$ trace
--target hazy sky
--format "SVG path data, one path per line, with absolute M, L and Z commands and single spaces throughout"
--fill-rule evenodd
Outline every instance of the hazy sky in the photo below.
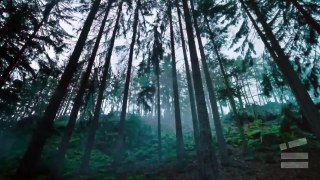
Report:
M 83 21 L 79 22 L 79 19 L 84 18 L 88 15 L 86 14 L 75 13 L 73 17 L 76 17 L 76 21 L 72 22 L 71 27 L 69 24 L 62 22 L 62 27 L 70 34 L 76 36 L 66 42 L 72 45 L 69 51 L 61 55 L 60 56 L 60 62 L 64 61 L 67 62 L 74 48 L 74 44 L 76 43 L 78 34 L 76 33 L 75 29 L 79 29 L 83 25 Z M 253 29 L 252 27 L 249 35 L 249 39 L 251 39 L 254 45 L 255 51 L 257 52 L 256 56 L 260 56 L 264 50 L 264 46 L 261 40 L 256 37 L 255 31 L 251 30 Z M 235 58 L 241 55 L 233 50 L 240 46 L 243 40 L 242 38 L 232 49 L 229 49 L 230 44 L 226 43 L 226 45 L 221 48 L 221 53 L 230 58 Z M 116 72 L 118 68 L 118 64 L 121 59 L 126 61 L 128 54 L 122 54 L 124 53 L 117 54 L 114 50 L 111 61 L 111 64 L 113 72 Z M 178 70 L 184 68 L 182 49 L 180 44 L 175 43 L 176 55 L 177 66 Z M 115 46 L 125 45 L 129 47 L 131 40 L 132 33 L 128 31 L 126 38 L 122 37 L 116 39 Z M 237 32 L 242 22 L 241 22 L 236 26 L 229 28 L 229 38 L 226 42 L 232 42 L 234 36 Z M 98 34 L 99 27 L 94 26 L 91 29 L 89 36 L 90 39 Z M 156 11 L 153 16 L 145 18 L 151 23 L 154 21 L 156 15 Z M 141 58 L 137 57 L 139 58 L 133 60 L 133 65 L 136 66 L 141 62 Z M 109 14 L 109 18 L 114 18 L 110 16 L 115 16 L 117 8 L 113 8 L 113 10 Z M 251 90 L 255 96 L 257 93 L 256 85 L 253 85 Z M 53 58 L 55 58 L 55 52 L 50 48 L 49 55 Z M 168 40 L 170 36 L 169 31 L 169 26 L 165 34 Z M 177 17 L 173 15 L 174 22 L 178 21 Z M 110 32 L 109 32 L 108 36 L 109 38 L 114 27 L 112 27 Z M 170 51 L 169 47 L 165 47 L 166 49 L 166 53 Z M 128 15 L 124 14 L 124 18 L 128 20 Z M 206 43 L 206 39 L 202 38 L 204 44 Z M 38 67 L 34 62 L 33 67 Z M 174 32 L 179 36 L 180 32 Z M 186 32 L 184 32 L 186 40 L 187 38 Z M 174 27 L 176 31 L 179 27 Z M 93 33 L 92 31 L 93 29 L 97 30 Z M 200 57 L 200 53 L 198 51 L 198 57 Z M 174 26 L 178 26 L 177 22 Z M 226 108 L 223 110 L 228 111 Z M 124 9 L 123 12 L 127 12 Z M 196 44 L 197 42 L 196 38 L 195 40 Z M 107 49 L 105 48 L 99 48 L 102 49 Z M 85 54 L 83 52 L 82 56 Z M 143 36 L 140 37 L 143 38 Z M 101 40 L 104 41 L 104 39 Z
M 71 44 L 75 44 L 75 43 L 77 39 L 76 35 L 77 35 L 74 29 L 80 28 L 84 22 L 80 22 L 74 21 L 71 26 L 63 22 L 62 23 L 63 28 L 69 33 L 75 36 L 75 38 L 67 41 Z M 234 52 L 234 48 L 235 49 L 241 45 L 242 40 L 240 40 L 238 44 L 235 45 L 232 49 L 228 49 L 229 45 L 228 43 L 225 47 L 221 47 L 221 52 L 225 55 L 230 58 L 235 58 L 242 54 Z M 252 40 L 255 47 L 256 53 L 257 51 L 257 57 L 261 55 L 264 49 L 264 46 L 260 39 L 257 39 L 254 31 L 251 31 L 249 36 L 250 36 Z M 183 57 L 182 52 L 181 45 L 176 43 L 175 45 L 176 47 L 176 51 L 177 67 L 179 68 L 184 66 L 183 63 Z M 131 33 L 129 33 L 128 32 L 126 40 L 122 37 L 118 39 L 116 39 L 115 46 L 123 45 L 127 45 L 128 47 L 131 42 Z M 111 62 L 114 72 L 120 57 L 114 51 L 113 54 Z M 231 27 L 229 30 L 230 34 L 229 38 L 231 43 L 233 37 L 240 27 L 240 26 L 236 27 Z M 71 47 L 70 51 L 65 53 L 61 59 L 68 60 L 68 58 L 72 52 L 74 47 Z M 74 17 L 79 17 L 76 19 L 82 18 L 88 14 L 83 15 L 83 14 L 76 13 L 75 12 Z M 110 16 L 114 16 L 116 11 L 116 8 L 112 8 L 114 9 L 109 13 L 109 19 L 111 17 Z M 150 22 L 152 22 L 156 14 L 155 13 L 153 17 L 147 17 L 146 20 Z M 138 59 L 133 61 L 134 65 L 135 66 L 139 64 L 140 60 L 139 61 Z M 50 50 L 49 53 L 51 57 L 54 57 L 54 53 L 53 50 Z M 91 32 L 89 36 L 90 39 L 91 37 L 96 35 Z M 169 32 L 167 29 L 166 35 L 169 39 Z M 176 23 L 178 18 L 173 15 L 174 20 L 176 20 Z M 205 44 L 206 41 L 203 37 L 202 39 Z M 125 17 L 123 17 L 127 19 L 126 14 Z M 185 38 L 187 37 L 185 33 Z M 178 33 L 180 32 L 176 32 L 176 34 Z M 94 28 L 98 29 L 97 27 Z M 92 27 L 91 30 L 93 29 Z M 199 51 L 198 54 L 199 56 Z

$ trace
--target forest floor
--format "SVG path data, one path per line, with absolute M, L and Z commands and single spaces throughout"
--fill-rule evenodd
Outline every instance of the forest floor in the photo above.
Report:
M 312 152 L 310 149 L 309 153 L 309 157 L 308 164 L 310 166 L 306 169 L 289 169 L 281 168 L 281 164 L 280 155 L 279 155 L 270 161 L 252 160 L 248 160 L 238 155 L 233 156 L 235 163 L 239 165 L 235 167 L 223 167 L 221 168 L 225 180 L 268 180 L 316 180 L 320 180 L 320 153 L 312 150 Z M 290 161 L 295 161 L 294 159 Z
M 258 160 L 250 160 L 246 158 L 241 155 L 239 150 L 233 155 L 231 157 L 231 165 L 225 166 L 220 167 L 220 171 L 224 180 L 320 180 L 320 152 L 317 150 L 313 150 L 309 151 L 309 158 L 308 163 L 309 167 L 306 169 L 287 169 L 281 168 L 280 161 L 281 163 L 280 156 L 276 157 L 271 161 L 265 162 Z M 178 180 L 195 180 L 199 179 L 197 171 L 196 163 L 195 162 L 191 164 L 188 164 L 186 168 L 182 170 L 172 167 L 159 168 L 155 172 L 148 174 L 133 176 L 132 180 L 133 179 L 155 179 Z M 147 173 L 145 168 L 144 170 L 146 174 Z
M 234 142 L 228 145 L 230 161 L 229 165 L 220 166 L 220 171 L 224 180 L 301 180 L 320 180 L 320 154 L 319 141 L 313 137 L 303 133 L 301 134 L 298 133 L 297 136 L 286 137 L 278 136 L 280 142 L 276 143 L 275 138 L 264 142 L 260 139 L 249 139 L 249 144 L 248 151 L 245 156 L 242 154 L 242 150 L 240 146 L 231 146 Z M 128 176 L 132 179 L 138 180 L 142 179 L 151 180 L 157 180 L 161 179 L 166 180 L 195 180 L 199 179 L 198 177 L 197 164 L 195 159 L 195 155 L 192 155 L 185 163 L 182 168 L 178 166 L 176 160 L 169 161 L 158 166 L 157 165 L 142 167 L 140 172 Z M 308 159 L 302 160 L 281 160 L 281 152 L 279 144 L 287 141 L 295 139 L 299 136 L 301 138 L 305 136 L 308 142 L 306 145 L 285 150 L 282 152 L 301 152 L 308 153 Z M 281 162 L 308 162 L 308 168 L 281 168 Z M 266 123 L 267 127 L 271 127 L 271 123 Z M 253 143 L 258 141 L 258 145 Z
M 299 152 L 303 151 L 308 152 L 309 159 L 304 161 L 308 161 L 309 168 L 303 169 L 290 169 L 281 168 L 280 149 L 279 153 L 271 152 L 275 157 L 259 160 L 254 158 L 250 154 L 243 156 L 240 149 L 232 148 L 232 154 L 230 157 L 231 161 L 230 165 L 220 166 L 220 171 L 224 180 L 297 180 L 320 180 L 320 153 L 318 149 L 306 148 L 300 148 Z M 197 164 L 194 156 L 189 158 L 182 166 L 179 166 L 177 160 L 167 161 L 159 165 L 155 163 L 153 164 L 138 166 L 134 164 L 129 165 L 125 165 L 119 173 L 120 174 L 130 180 L 198 180 Z M 106 177 L 112 170 L 108 172 L 102 171 L 97 174 L 91 174 L 83 179 L 109 179 L 110 177 Z M 260 152 L 260 154 L 268 154 L 265 152 Z M 304 160 L 290 160 L 293 161 L 302 161 Z M 118 177 L 116 175 L 112 177 Z
M 187 155 L 183 163 L 179 163 L 176 157 L 175 144 L 175 133 L 163 134 L 163 157 L 161 161 L 158 161 L 156 137 L 147 127 L 140 118 L 136 116 L 131 116 L 127 122 L 128 130 L 128 136 L 130 139 L 127 153 L 122 165 L 113 166 L 112 155 L 115 139 L 115 128 L 118 121 L 111 118 L 107 121 L 102 121 L 97 132 L 96 145 L 91 155 L 89 173 L 85 175 L 79 175 L 78 167 L 81 162 L 82 153 L 87 134 L 85 129 L 79 129 L 75 131 L 74 136 L 70 142 L 69 148 L 65 160 L 65 169 L 62 180 L 116 180 L 120 179 L 135 180 L 200 180 L 198 174 L 198 170 L 192 134 L 185 136 L 185 148 Z M 228 165 L 220 166 L 220 172 L 224 180 L 320 180 L 320 142 L 310 133 L 300 130 L 295 125 L 285 131 L 281 131 L 281 117 L 272 121 L 264 121 L 257 119 L 244 125 L 245 133 L 248 143 L 247 153 L 243 156 L 242 151 L 242 143 L 235 125 L 225 120 L 225 137 L 230 160 Z M 11 179 L 31 136 L 32 128 L 13 128 L 3 131 L 3 136 L 2 141 L 0 135 L 0 180 L 5 179 Z M 50 176 L 51 172 L 50 168 L 56 153 L 57 146 L 59 145 L 62 131 L 57 126 L 56 130 L 44 148 L 42 156 L 42 160 L 37 170 L 37 179 L 41 180 L 46 179 Z M 281 160 L 281 152 L 299 152 L 308 153 L 308 159 L 302 160 Z M 308 168 L 302 169 L 287 169 L 281 168 L 281 162 L 285 161 L 290 162 L 308 162 Z M 279 144 L 292 141 L 299 139 L 304 139 L 308 142 L 301 146 L 287 149 L 283 151 L 280 150 Z M 214 145 L 217 146 L 216 138 L 214 137 Z M 217 157 L 220 157 L 218 152 Z

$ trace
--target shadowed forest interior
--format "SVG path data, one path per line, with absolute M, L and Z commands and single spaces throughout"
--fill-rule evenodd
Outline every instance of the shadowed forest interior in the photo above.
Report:
M 316 0 L 79 0 L 0 0 L 0 179 L 26 180 L 39 179 L 58 180 L 62 179 L 149 180 L 279 180 L 283 179 L 304 180 L 320 180 L 320 2 Z

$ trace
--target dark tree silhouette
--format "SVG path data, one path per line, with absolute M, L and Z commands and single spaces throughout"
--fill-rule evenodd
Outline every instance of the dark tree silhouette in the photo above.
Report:
M 43 12 L 43 17 L 41 21 L 34 27 L 34 31 L 33 32 L 28 38 L 24 44 L 18 52 L 14 57 L 7 68 L 4 70 L 2 75 L 0 78 L 0 89 L 1 89 L 12 72 L 19 62 L 23 54 L 29 46 L 32 40 L 33 40 L 40 29 L 47 21 L 51 11 L 61 0 L 52 0 L 47 3 Z
M 194 38 L 193 30 L 192 26 L 192 22 L 187 0 L 182 0 L 183 4 L 184 16 L 186 24 L 186 27 L 190 52 L 191 64 L 192 68 L 193 82 L 194 85 L 198 116 L 200 133 L 199 134 L 199 141 L 200 151 L 199 156 L 200 173 L 201 179 L 219 179 L 220 177 L 218 167 L 218 163 L 214 148 L 212 142 L 212 138 L 207 108 L 206 105 L 205 98 L 201 76 L 200 68 Z
M 53 175 L 57 178 L 61 178 L 62 170 L 63 172 L 64 163 L 64 159 L 70 139 L 74 130 L 78 113 L 83 103 L 82 103 L 85 92 L 89 79 L 92 68 L 94 64 L 94 61 L 96 57 L 99 46 L 103 33 L 109 12 L 111 8 L 113 1 L 109 1 L 109 2 L 106 8 L 106 12 L 102 21 L 100 29 L 94 46 L 90 57 L 88 61 L 88 64 L 86 69 L 81 78 L 79 89 L 75 98 L 74 99 L 74 104 L 71 110 L 71 111 L 68 123 L 65 130 L 60 144 L 59 147 L 56 158 L 53 165 L 54 167 L 54 171 Z
M 289 58 L 284 52 L 272 31 L 270 27 L 267 23 L 264 16 L 257 5 L 255 1 L 250 1 L 250 5 L 257 16 L 258 20 L 262 25 L 263 29 L 265 32 L 264 37 L 265 35 L 266 39 L 265 43 L 266 47 L 271 46 L 275 54 L 273 56 L 269 49 L 269 51 L 273 57 L 276 63 L 286 79 L 294 94 L 299 105 L 300 105 L 302 112 L 305 116 L 308 121 L 311 125 L 314 132 L 319 139 L 320 137 L 320 120 L 319 122 L 320 117 L 319 113 L 316 108 L 306 89 L 301 82 L 297 74 L 290 63 Z M 240 0 L 242 7 L 246 8 L 246 5 L 243 0 Z M 251 14 L 250 13 L 247 8 L 246 10 L 247 15 Z M 266 44 L 268 41 L 269 40 L 271 44 Z M 257 31 L 258 26 L 255 26 Z M 252 20 L 253 22 L 253 17 Z
M 64 71 L 57 87 L 50 101 L 42 118 L 34 132 L 30 143 L 26 152 L 25 153 L 15 174 L 14 179 L 32 179 L 35 171 L 36 166 L 40 159 L 41 154 L 44 145 L 46 141 L 49 136 L 53 126 L 53 121 L 59 108 L 61 102 L 66 93 L 66 90 L 77 68 L 79 58 L 83 49 L 86 40 L 95 16 L 99 8 L 101 0 L 95 0 L 93 3 L 90 11 L 85 22 L 77 43 L 71 56 L 69 62 Z
M 140 0 L 137 0 L 137 5 L 134 12 L 133 29 L 132 40 L 130 45 L 130 49 L 126 77 L 124 90 L 123 94 L 123 98 L 119 125 L 119 133 L 117 139 L 116 149 L 117 149 L 115 156 L 115 164 L 119 164 L 122 158 L 123 158 L 124 150 L 124 142 L 125 134 L 124 134 L 127 110 L 128 99 L 130 83 L 131 79 L 131 73 L 134 49 L 135 43 L 136 43 L 137 31 L 139 19 L 139 12 L 141 5 L 141 4 Z
M 184 144 L 183 139 L 182 126 L 180 110 L 179 94 L 178 85 L 177 73 L 176 64 L 175 51 L 174 34 L 172 18 L 172 6 L 171 2 L 168 2 L 168 11 L 170 27 L 170 40 L 171 52 L 171 56 L 172 60 L 171 61 L 172 71 L 173 91 L 173 96 L 175 113 L 175 117 L 176 135 L 176 145 L 177 159 L 182 160 L 184 156 L 185 152 L 184 151 Z
M 80 173 L 86 173 L 88 170 L 89 162 L 92 149 L 94 144 L 96 132 L 97 129 L 99 124 L 99 120 L 102 102 L 103 101 L 103 97 L 107 83 L 108 73 L 110 67 L 110 63 L 114 45 L 117 32 L 119 27 L 120 19 L 122 12 L 123 1 L 121 1 L 118 6 L 118 10 L 117 17 L 112 35 L 110 42 L 105 60 L 105 63 L 103 69 L 103 74 L 99 88 L 97 100 L 95 106 L 94 112 L 90 126 L 86 146 L 85 144 L 85 149 L 81 162 Z

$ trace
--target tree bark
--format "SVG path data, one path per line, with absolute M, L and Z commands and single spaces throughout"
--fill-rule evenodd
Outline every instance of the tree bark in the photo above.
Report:
M 210 39 L 214 49 L 215 54 L 216 54 L 219 65 L 224 81 L 227 90 L 227 94 L 231 107 L 232 113 L 234 114 L 235 120 L 236 123 L 239 130 L 240 136 L 242 143 L 243 148 L 242 146 L 243 153 L 246 153 L 247 149 L 247 142 L 244 131 L 243 127 L 240 122 L 240 120 L 238 116 L 238 112 L 237 110 L 235 101 L 233 97 L 232 92 L 231 86 L 229 80 L 225 71 L 221 56 L 220 55 L 218 48 L 215 43 L 214 38 L 215 40 L 213 32 L 210 27 L 209 22 L 207 18 L 207 16 L 203 17 L 205 18 L 206 24 L 209 31 L 209 33 Z M 242 101 L 240 96 L 240 104 L 242 104 Z
M 207 63 L 206 57 L 204 51 L 203 43 L 202 43 L 200 31 L 196 15 L 195 14 L 194 4 L 193 0 L 190 0 L 191 8 L 193 15 L 194 26 L 198 42 L 200 52 L 202 67 L 203 67 L 204 75 L 207 87 L 209 97 L 209 101 L 211 106 L 211 113 L 212 113 L 218 142 L 219 150 L 221 157 L 221 162 L 223 163 L 227 163 L 228 161 L 228 157 L 227 153 L 226 142 L 224 137 L 223 130 L 221 123 L 221 121 L 218 109 L 217 102 L 215 87 L 212 80 Z
M 97 100 L 95 105 L 93 117 L 91 122 L 90 127 L 88 134 L 87 142 L 85 146 L 85 150 L 83 156 L 81 160 L 80 173 L 86 173 L 88 170 L 90 157 L 91 153 L 94 143 L 96 132 L 98 128 L 100 115 L 104 92 L 105 92 L 108 75 L 112 53 L 118 28 L 119 28 L 119 24 L 122 11 L 122 7 L 123 1 L 121 1 L 118 7 L 118 12 L 117 17 L 112 35 L 108 49 L 103 70 L 103 74 L 99 88 Z
M 162 147 L 161 130 L 161 112 L 160 95 L 160 75 L 159 64 L 156 66 L 158 66 L 156 72 L 157 70 L 156 76 L 157 76 L 156 80 L 157 86 L 157 109 L 156 107 L 157 115 L 157 123 L 158 131 L 157 129 L 158 137 L 158 154 L 159 162 L 162 158 Z
M 119 165 L 122 159 L 124 154 L 125 130 L 126 121 L 127 107 L 129 94 L 129 90 L 131 78 L 131 73 L 133 57 L 135 43 L 136 43 L 137 30 L 139 18 L 139 10 L 141 5 L 140 0 L 137 1 L 137 6 L 134 13 L 133 31 L 132 40 L 130 45 L 130 49 L 126 77 L 125 85 L 123 94 L 123 99 L 120 117 L 119 128 L 116 147 L 115 162 L 116 165 Z
M 64 158 L 67 151 L 67 148 L 72 135 L 73 131 L 75 127 L 77 117 L 80 109 L 83 104 L 83 99 L 90 75 L 99 46 L 103 33 L 108 15 L 112 5 L 112 1 L 110 1 L 107 6 L 106 11 L 106 12 L 102 21 L 98 35 L 91 55 L 88 61 L 88 64 L 86 69 L 82 77 L 80 82 L 79 89 L 75 98 L 74 99 L 74 104 L 72 108 L 68 122 L 61 141 L 59 147 L 55 161 L 53 165 L 54 167 L 54 175 L 56 179 L 61 179 L 61 175 L 63 170 L 64 164 Z
M 218 168 L 218 164 L 215 152 L 212 141 L 212 137 L 207 109 L 201 76 L 199 61 L 198 60 L 196 47 L 194 39 L 195 38 L 193 33 L 192 22 L 187 0 L 182 0 L 184 13 L 184 18 L 186 23 L 186 27 L 189 47 L 190 51 L 189 50 L 191 60 L 193 81 L 197 106 L 197 112 L 199 123 L 200 136 L 199 139 L 200 151 L 199 155 L 200 163 L 199 161 L 200 169 L 200 179 L 220 179 L 219 169 Z
M 180 10 L 179 5 L 176 0 L 176 5 L 179 23 L 179 26 L 181 39 L 183 54 L 186 74 L 188 87 L 189 96 L 190 100 L 190 104 L 192 119 L 194 135 L 194 139 L 196 148 L 197 150 L 199 146 L 199 128 L 196 109 L 194 92 L 193 88 L 192 79 L 189 66 L 188 59 L 187 55 L 186 48 L 185 40 L 182 27 L 181 15 L 181 11 Z
M 53 122 L 62 100 L 66 93 L 66 90 L 73 76 L 77 69 L 79 59 L 92 24 L 95 16 L 99 8 L 101 0 L 95 0 L 93 3 L 82 30 L 70 59 L 59 82 L 58 86 L 55 90 L 53 95 L 50 100 L 42 119 L 37 126 L 32 136 L 31 141 L 24 155 L 14 176 L 13 179 L 18 180 L 32 179 L 35 171 L 36 166 L 39 162 L 42 150 L 47 139 L 48 138 L 53 127 Z
M 179 93 L 178 86 L 177 71 L 176 66 L 175 51 L 174 34 L 172 18 L 172 13 L 171 11 L 172 5 L 169 1 L 169 11 L 170 33 L 170 39 L 171 53 L 172 59 L 171 63 L 172 69 L 173 92 L 173 97 L 175 114 L 175 118 L 176 136 L 176 152 L 178 160 L 182 160 L 183 159 L 185 154 L 184 147 L 183 138 L 182 127 L 180 110 Z
M 243 109 L 244 107 L 244 103 L 243 103 L 241 94 L 245 95 L 244 96 L 244 98 L 246 105 L 249 104 L 248 98 L 246 96 L 245 92 L 241 92 L 243 91 L 242 88 L 242 84 L 241 86 L 240 81 L 238 77 L 236 75 L 235 77 L 235 81 L 237 89 L 237 97 L 239 100 L 240 109 Z

